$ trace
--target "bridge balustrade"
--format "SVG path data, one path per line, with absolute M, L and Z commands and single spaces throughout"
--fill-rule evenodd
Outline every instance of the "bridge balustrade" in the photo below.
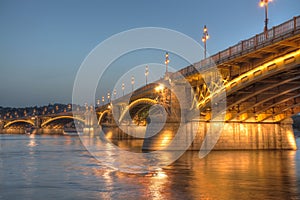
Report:
M 267 43 L 275 39 L 280 38 L 285 35 L 296 32 L 298 30 L 300 30 L 300 16 L 297 16 L 290 20 L 272 28 L 268 30 L 268 35 L 264 32 L 260 33 L 249 39 L 245 40 L 244 40 L 235 45 L 224 50 L 219 52 L 216 54 L 206 59 L 204 59 L 199 62 L 194 64 L 195 67 L 199 69 L 201 68 L 202 70 L 209 67 L 210 66 L 215 63 L 217 64 L 222 62 L 235 56 L 240 55 L 251 50 L 256 50 L 265 43 Z M 196 71 L 191 69 L 193 66 L 189 66 L 179 71 L 183 76 L 187 76 L 191 74 L 191 70 L 192 71 L 196 73 Z M 175 72 L 174 77 L 177 77 Z

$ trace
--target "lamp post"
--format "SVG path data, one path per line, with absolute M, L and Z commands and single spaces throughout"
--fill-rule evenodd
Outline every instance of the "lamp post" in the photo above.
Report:
M 114 97 L 114 101 L 116 99 L 116 95 L 117 93 L 115 88 L 113 92 Z
M 132 90 L 133 93 L 134 87 L 135 80 L 133 75 L 131 78 Z
M 204 44 L 204 59 L 206 59 L 207 49 L 206 43 L 209 38 L 208 30 L 207 29 L 206 25 L 204 25 L 203 32 L 202 41 Z
M 110 99 L 111 95 L 110 97 L 110 92 L 108 92 L 107 95 L 108 103 L 110 103 Z
M 145 82 L 146 80 L 146 86 L 148 83 L 148 78 L 149 70 L 147 65 L 145 68 L 145 80 L 146 78 Z
M 122 83 L 122 91 L 124 97 L 125 84 L 123 83 Z
M 260 0 L 260 7 L 265 7 L 265 21 L 264 32 L 267 39 L 268 37 L 268 20 L 269 22 L 268 15 L 268 6 L 269 2 L 273 1 L 271 0 Z
M 165 57 L 166 73 L 165 71 L 165 73 L 166 77 L 168 74 L 168 65 L 170 61 L 169 58 L 168 52 L 166 52 Z
M 105 99 L 104 95 L 103 97 L 102 95 L 102 102 L 104 106 Z

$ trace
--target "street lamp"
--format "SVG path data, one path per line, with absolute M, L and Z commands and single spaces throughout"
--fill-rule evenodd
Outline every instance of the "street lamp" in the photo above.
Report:
M 168 52 L 166 52 L 165 57 L 166 71 L 166 75 L 165 73 L 166 77 L 168 73 L 168 65 L 170 61 L 169 58 Z
M 116 92 L 117 94 L 116 89 L 114 89 L 113 93 L 114 97 L 114 101 L 116 98 Z
M 124 97 L 125 84 L 123 83 L 122 83 L 122 91 Z
M 103 97 L 102 95 L 102 102 L 104 106 L 105 99 L 104 95 Z
M 207 50 L 206 43 L 206 42 L 209 38 L 208 30 L 207 29 L 206 25 L 204 25 L 203 33 L 202 40 L 203 44 L 204 42 L 204 59 L 206 59 Z
M 260 7 L 265 7 L 265 21 L 264 32 L 267 39 L 268 37 L 268 20 L 269 22 L 268 15 L 268 3 L 273 1 L 271 0 L 260 0 Z
M 148 83 L 148 77 L 147 79 L 149 72 L 148 66 L 146 66 L 145 69 L 145 74 L 146 82 L 146 86 Z
M 135 80 L 133 75 L 131 78 L 132 90 L 133 93 L 134 87 Z
M 110 103 L 110 92 L 108 92 L 107 95 L 108 103 Z

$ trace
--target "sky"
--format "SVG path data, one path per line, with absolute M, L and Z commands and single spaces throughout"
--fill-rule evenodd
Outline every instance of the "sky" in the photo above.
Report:
M 143 0 L 108 0 L 104 1 L 87 0 L 0 0 L 0 106 L 22 107 L 37 105 L 46 105 L 50 103 L 70 103 L 72 99 L 73 84 L 78 70 L 87 56 L 97 45 L 113 35 L 133 28 L 152 27 L 160 27 L 175 30 L 187 35 L 200 43 L 203 31 L 203 26 L 207 25 L 210 37 L 207 43 L 208 54 L 212 55 L 255 35 L 263 31 L 264 23 L 264 9 L 259 7 L 258 0 L 248 0 L 204 1 L 200 0 L 180 1 L 169 0 L 161 1 L 155 0 L 151 1 Z M 296 16 L 300 15 L 300 0 L 273 0 L 269 5 L 269 27 L 275 26 Z M 145 64 L 153 62 L 164 63 L 164 52 L 158 51 L 144 51 L 142 56 L 137 53 L 138 59 L 145 58 L 146 61 L 135 64 Z M 109 77 L 101 85 L 97 94 L 100 98 L 107 90 L 111 90 Z M 112 73 L 118 73 L 120 68 L 131 63 L 125 61 L 121 64 L 120 60 L 115 62 L 115 68 L 111 68 Z M 126 92 L 130 91 L 130 76 L 128 74 Z M 156 68 L 162 71 L 163 66 L 155 65 Z M 152 81 L 160 77 L 155 75 L 150 79 Z M 125 77 L 124 72 L 117 77 Z M 151 56 L 156 59 L 146 58 Z M 184 62 L 178 62 L 184 66 Z M 126 59 L 129 60 L 131 55 Z

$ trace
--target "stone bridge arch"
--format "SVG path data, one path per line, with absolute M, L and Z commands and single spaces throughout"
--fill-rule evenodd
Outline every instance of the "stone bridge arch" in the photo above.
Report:
M 132 102 L 127 106 L 126 106 L 124 110 L 121 114 L 119 118 L 118 122 L 121 123 L 126 114 L 131 110 L 129 109 L 131 109 L 138 105 L 143 104 L 154 105 L 158 104 L 157 100 L 149 99 L 151 98 L 141 98 L 139 99 L 138 99 Z
M 49 119 L 45 121 L 41 124 L 41 127 L 43 127 L 52 122 L 57 120 L 64 119 L 70 119 L 77 120 L 83 123 L 85 123 L 85 120 L 78 117 L 70 116 L 56 116 L 58 117 L 54 117 Z
M 29 120 L 20 119 L 18 120 L 11 121 L 5 124 L 4 127 L 5 128 L 6 128 L 16 123 L 25 123 L 29 124 L 33 126 L 35 125 L 33 121 Z
M 271 105 L 280 105 L 280 102 L 294 101 L 294 103 L 289 103 L 288 107 L 292 107 L 295 109 L 299 105 L 300 85 L 299 87 L 300 77 L 300 50 L 298 50 L 274 59 L 258 66 L 253 69 L 246 72 L 226 83 L 223 88 L 220 88 L 213 93 L 202 99 L 198 102 L 197 107 L 202 111 L 208 109 L 211 103 L 211 99 L 217 96 L 222 90 L 226 90 L 227 100 L 227 112 L 225 121 L 239 121 L 243 122 L 250 121 L 262 122 L 272 116 L 280 115 L 280 111 L 272 112 L 273 106 Z M 261 112 L 271 113 L 266 116 Z M 291 114 L 284 114 L 288 118 Z M 280 117 L 280 121 L 284 120 L 285 118 Z M 274 91 L 278 91 L 275 94 Z

